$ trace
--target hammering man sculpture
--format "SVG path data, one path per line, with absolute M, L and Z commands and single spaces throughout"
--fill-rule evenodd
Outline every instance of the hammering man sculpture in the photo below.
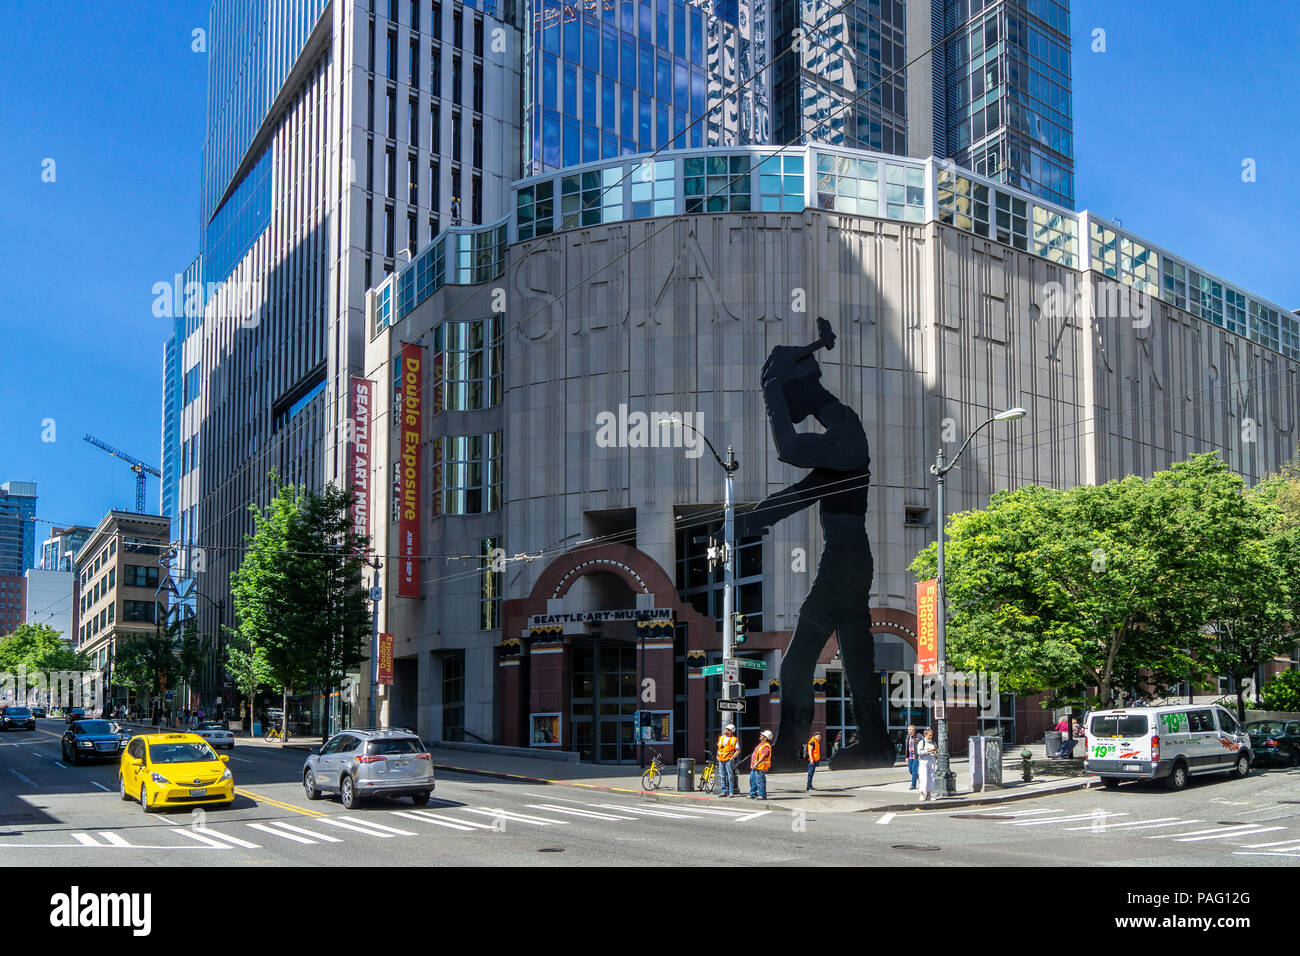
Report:
M 737 537 L 766 533 L 774 523 L 815 504 L 819 507 L 824 541 L 814 583 L 801 608 L 798 623 L 781 665 L 781 716 L 772 756 L 772 771 L 791 772 L 807 768 L 799 750 L 809 737 L 814 714 L 813 679 L 817 659 L 833 632 L 837 635 L 847 684 L 852 693 L 859 740 L 832 757 L 832 768 L 891 766 L 896 756 L 881 719 L 879 678 L 874 665 L 874 645 L 870 627 L 869 597 L 873 578 L 873 560 L 865 523 L 870 475 L 868 442 L 859 416 L 822 386 L 816 351 L 833 348 L 837 338 L 825 318 L 817 318 L 819 339 L 804 347 L 776 346 L 762 368 L 762 389 L 779 460 L 811 471 L 802 480 L 762 501 L 753 510 L 736 516 Z M 794 426 L 811 416 L 823 426 L 823 433 L 797 432 Z

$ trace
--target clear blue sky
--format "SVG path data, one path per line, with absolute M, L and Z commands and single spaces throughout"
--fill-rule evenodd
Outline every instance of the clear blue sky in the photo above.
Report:
M 9 0 L 0 6 L 0 403 L 0 477 L 38 481 L 42 519 L 95 524 L 110 507 L 132 507 L 135 479 L 126 466 L 80 440 L 86 431 L 159 466 L 162 351 L 171 323 L 151 315 L 152 285 L 182 270 L 197 252 L 197 199 L 205 110 L 206 54 L 191 52 L 191 30 L 208 25 L 206 0 L 84 0 L 63 4 Z M 1287 307 L 1300 307 L 1299 179 L 1295 174 L 1300 146 L 1293 95 L 1300 87 L 1300 5 L 1291 0 L 1254 0 L 1245 15 L 1229 4 L 1204 0 L 1142 4 L 1125 0 L 1075 1 L 1072 14 L 1077 206 L 1122 220 L 1124 227 Z M 1257 182 L 1242 183 L 1240 165 L 1247 156 L 1257 163 Z M 1090 51 L 1095 28 L 1106 30 L 1106 53 Z M 55 419 L 57 441 L 42 442 L 42 420 Z M 55 160 L 56 182 L 42 183 L 42 161 Z M 158 483 L 149 479 L 150 506 L 156 508 Z

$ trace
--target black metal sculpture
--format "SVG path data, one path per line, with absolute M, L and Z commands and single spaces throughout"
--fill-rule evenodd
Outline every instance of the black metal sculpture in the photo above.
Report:
M 870 474 L 868 445 L 860 417 L 823 387 L 815 352 L 835 347 L 835 335 L 825 318 L 818 318 L 819 339 L 804 347 L 776 346 L 762 368 L 762 387 L 778 458 L 788 464 L 812 470 L 804 479 L 764 500 L 750 511 L 737 516 L 736 534 L 742 537 L 766 532 L 773 524 L 815 503 L 819 506 L 825 542 L 814 582 L 802 605 L 799 620 L 781 665 L 781 719 L 773 747 L 772 770 L 789 772 L 807 767 L 799 749 L 808 741 L 814 715 L 813 678 L 817 659 L 833 632 L 837 635 L 846 680 L 853 697 L 858 742 L 838 751 L 832 759 L 832 768 L 891 766 L 896 756 L 880 715 L 880 682 L 874 666 L 874 645 L 870 627 L 869 598 L 873 576 L 873 560 L 865 524 Z M 794 427 L 811 415 L 823 426 L 823 433 L 798 433 Z

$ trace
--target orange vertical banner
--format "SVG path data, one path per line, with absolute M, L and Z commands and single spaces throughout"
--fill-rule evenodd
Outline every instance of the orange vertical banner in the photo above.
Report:
M 378 659 L 378 683 L 382 685 L 393 685 L 393 635 L 389 633 L 381 633 L 377 636 L 379 640 Z
M 917 672 L 920 677 L 937 673 L 937 580 L 920 581 L 916 586 L 917 600 Z

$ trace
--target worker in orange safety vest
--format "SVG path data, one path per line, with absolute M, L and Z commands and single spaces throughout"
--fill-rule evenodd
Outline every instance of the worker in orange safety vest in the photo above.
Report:
M 810 791 L 814 789 L 812 781 L 814 773 L 821 756 L 821 733 L 814 733 L 806 745 L 806 758 L 808 762 L 808 772 L 807 785 L 806 789 Z
M 766 772 L 771 766 L 772 747 L 771 742 L 773 735 L 771 731 L 766 729 L 761 732 L 759 743 L 751 755 L 750 788 L 749 799 L 766 799 Z
M 722 797 L 734 797 L 738 795 L 736 764 L 739 748 L 739 740 L 736 735 L 736 728 L 734 724 L 727 724 L 717 741 L 716 754 L 722 776 Z

